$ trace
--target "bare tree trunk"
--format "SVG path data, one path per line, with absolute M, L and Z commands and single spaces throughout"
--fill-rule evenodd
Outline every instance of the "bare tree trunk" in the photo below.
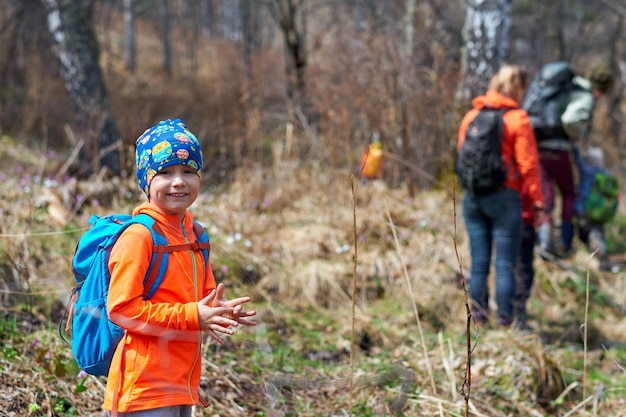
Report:
M 47 9 L 48 28 L 54 41 L 55 52 L 59 60 L 67 91 L 73 103 L 78 137 L 83 138 L 85 144 L 81 158 L 84 167 L 90 167 L 92 172 L 98 172 L 101 167 L 106 167 L 115 175 L 121 175 L 119 148 L 120 135 L 112 113 L 110 102 L 98 61 L 99 49 L 92 25 L 92 1 L 84 0 L 42 0 Z
M 624 92 L 625 88 L 624 81 L 624 75 L 621 70 L 626 71 L 624 60 L 623 50 L 618 45 L 622 44 L 618 41 L 623 38 L 623 34 L 624 22 L 626 15 L 621 14 L 617 16 L 618 22 L 610 43 L 611 69 L 615 77 L 614 87 L 607 98 L 609 102 L 608 109 L 609 126 L 611 135 L 613 139 L 616 149 L 623 149 L 623 145 L 620 140 L 624 115 L 621 109 L 621 104 L 624 98 Z
M 134 73 L 136 66 L 136 32 L 135 19 L 134 0 L 123 0 L 124 18 L 124 30 L 125 59 L 126 67 L 130 72 Z
M 564 0 L 558 0 L 557 7 L 557 13 L 556 26 L 559 57 L 559 60 L 568 60 L 568 55 L 566 50 L 566 46 L 564 33 L 565 29 L 564 24 L 565 19 L 563 19 L 564 15 Z
M 358 33 L 362 32 L 364 28 L 363 5 L 363 0 L 355 0 L 355 4 L 354 8 L 355 10 L 354 25 L 354 29 L 356 33 Z
M 241 20 L 241 14 L 242 0 L 223 0 L 221 6 L 222 34 L 225 39 L 232 40 L 240 40 L 242 35 Z
M 490 77 L 497 72 L 504 60 L 508 57 L 509 49 L 509 36 L 511 8 L 511 0 L 469 0 L 468 5 L 464 30 L 465 40 L 465 48 L 463 60 L 461 94 L 460 98 L 464 101 L 483 93 L 487 88 Z
M 413 21 L 416 10 L 416 0 L 406 0 L 406 12 L 404 16 L 404 24 L 405 40 L 406 44 L 405 48 L 405 52 L 408 57 L 413 53 L 414 37 L 415 30 Z
M 251 59 L 254 42 L 254 35 L 255 37 L 253 14 L 252 9 L 254 1 L 246 0 L 241 0 L 241 14 L 242 27 L 243 35 L 242 39 L 243 49 L 243 60 L 245 69 L 246 79 L 249 84 L 252 80 L 252 64 Z
M 189 1 L 182 4 L 184 23 L 181 28 L 181 31 L 189 64 L 189 76 L 192 81 L 195 82 L 197 78 L 199 66 L 198 63 L 198 42 L 201 29 L 201 23 L 199 17 L 198 3 Z
M 283 36 L 285 61 L 287 108 L 291 120 L 290 125 L 297 125 L 302 127 L 310 141 L 308 145 L 313 146 L 319 140 L 311 128 L 307 117 L 308 109 L 305 74 L 307 65 L 306 42 L 306 18 L 304 10 L 305 0 L 267 0 L 270 14 L 279 27 Z M 302 158 L 303 147 L 298 147 L 299 143 L 295 142 L 294 147 L 296 153 Z
M 215 32 L 212 30 L 214 15 L 212 0 L 200 0 L 200 17 L 201 21 L 202 33 L 203 37 L 208 38 Z
M 159 4 L 159 13 L 162 27 L 161 28 L 162 56 L 162 65 L 163 69 L 167 74 L 171 74 L 172 70 L 171 48 L 170 35 L 170 16 L 168 0 L 162 0 Z

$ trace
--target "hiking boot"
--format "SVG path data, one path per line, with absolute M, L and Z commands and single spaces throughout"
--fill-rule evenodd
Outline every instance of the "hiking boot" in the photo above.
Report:
M 510 327 L 512 323 L 512 319 L 509 316 L 499 315 L 496 322 L 498 326 L 504 327 L 506 328 Z
M 523 314 L 518 314 L 515 321 L 515 327 L 517 330 L 524 331 L 531 331 L 533 330 L 532 326 L 529 325 L 527 320 L 528 320 L 526 313 L 521 313 Z
M 599 270 L 605 272 L 609 271 L 613 271 L 611 263 L 607 260 L 600 260 L 599 265 Z
M 553 244 L 548 245 L 547 250 L 554 256 L 560 259 L 567 259 L 574 255 L 574 251 L 570 244 L 568 247 L 564 242 L 559 240 Z
M 556 249 L 551 245 L 546 245 L 548 246 L 539 246 L 537 250 L 537 253 L 543 260 L 550 261 L 560 257 L 558 254 Z
M 558 249 L 557 250 L 556 256 L 561 259 L 570 259 L 574 254 L 574 250 L 570 248 L 571 249 L 564 248 L 562 247 Z
M 528 318 L 525 305 L 524 304 L 516 306 L 515 311 L 515 317 L 514 324 L 515 328 L 521 331 L 529 331 L 533 328 L 527 323 Z
M 526 321 L 518 320 L 517 322 L 516 320 L 515 327 L 516 329 L 522 332 L 531 332 L 534 330 L 532 326 Z
M 597 258 L 601 261 L 607 257 L 607 249 L 603 231 L 600 229 L 592 227 L 589 233 L 588 242 L 588 249 L 590 253 L 595 253 Z
M 551 255 L 547 250 L 547 249 L 542 247 L 538 247 L 537 250 L 537 254 L 544 260 L 550 260 L 551 256 L 549 255 Z
M 485 312 L 481 310 L 471 312 L 478 328 L 482 327 L 488 323 L 488 316 Z
M 561 225 L 560 248 L 558 249 L 563 249 L 563 253 L 572 252 L 572 245 L 574 233 L 574 226 L 572 222 L 563 222 Z

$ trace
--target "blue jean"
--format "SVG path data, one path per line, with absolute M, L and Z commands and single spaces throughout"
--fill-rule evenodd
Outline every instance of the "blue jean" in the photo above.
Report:
M 504 188 L 491 194 L 480 196 L 473 196 L 468 193 L 465 194 L 463 203 L 464 219 L 470 242 L 471 262 L 471 269 L 470 290 L 473 301 L 473 310 L 488 314 L 488 299 L 489 295 L 488 280 L 493 245 L 495 249 L 496 303 L 499 317 L 507 319 L 513 318 L 513 300 L 515 293 L 515 269 L 520 243 L 523 222 L 521 199 L 519 192 L 509 188 Z

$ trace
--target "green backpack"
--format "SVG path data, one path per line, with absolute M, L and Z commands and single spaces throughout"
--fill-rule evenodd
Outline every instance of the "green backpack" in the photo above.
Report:
M 584 207 L 588 217 L 593 221 L 600 223 L 604 223 L 610 220 L 616 213 L 618 205 L 619 183 L 616 177 L 606 172 L 596 172 L 591 191 L 586 200 Z

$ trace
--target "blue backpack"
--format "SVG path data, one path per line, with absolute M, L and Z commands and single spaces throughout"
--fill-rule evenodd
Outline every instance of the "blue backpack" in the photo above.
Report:
M 70 344 L 77 363 L 86 373 L 97 376 L 107 376 L 114 352 L 124 334 L 124 330 L 109 320 L 106 304 L 110 280 L 110 272 L 108 265 L 111 250 L 119 237 L 126 228 L 134 224 L 142 224 L 151 231 L 153 242 L 153 255 L 144 282 L 144 299 L 151 298 L 159 286 L 166 271 L 169 253 L 188 250 L 202 250 L 206 266 L 208 262 L 210 246 L 208 234 L 200 224 L 194 221 L 194 231 L 197 238 L 197 242 L 169 246 L 162 231 L 153 218 L 146 214 L 131 215 L 127 214 L 114 214 L 102 217 L 92 215 L 89 222 L 92 227 L 78 240 L 71 264 L 71 268 L 77 282 L 72 291 L 72 295 L 63 318 L 59 326 L 59 331 L 63 340 Z M 66 333 L 71 329 L 71 342 L 68 342 L 62 331 L 64 320 Z

